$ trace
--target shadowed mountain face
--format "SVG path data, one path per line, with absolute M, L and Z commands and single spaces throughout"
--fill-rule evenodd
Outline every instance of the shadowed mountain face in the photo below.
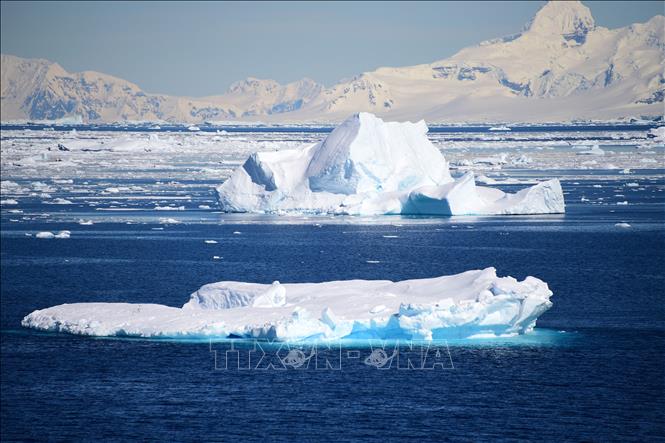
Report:
M 393 119 L 426 119 L 430 121 L 559 121 L 577 119 L 610 119 L 623 117 L 662 116 L 665 91 L 665 17 L 658 15 L 645 23 L 612 30 L 596 26 L 589 9 L 579 2 L 551 2 L 542 7 L 520 33 L 466 48 L 449 58 L 428 64 L 399 68 L 380 68 L 327 88 L 309 79 L 282 85 L 274 81 L 251 78 L 234 83 L 225 94 L 199 98 L 178 97 L 144 93 L 136 84 L 111 76 L 94 72 L 69 73 L 57 64 L 44 60 L 2 55 L 2 120 L 22 119 L 43 120 L 78 117 L 85 121 L 159 120 L 185 122 L 248 120 L 273 122 L 320 121 L 340 121 L 351 113 L 367 111 Z

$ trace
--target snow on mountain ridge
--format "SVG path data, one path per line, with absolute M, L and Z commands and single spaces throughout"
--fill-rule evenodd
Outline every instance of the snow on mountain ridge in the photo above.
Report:
M 293 111 L 301 108 L 322 92 L 323 86 L 310 79 L 306 78 L 283 85 L 274 80 L 249 77 L 244 80 L 234 82 L 223 96 L 208 97 L 208 99 L 221 102 L 229 105 L 237 115 L 246 117 L 275 114 Z
M 541 8 L 524 28 L 525 32 L 535 33 L 550 37 L 554 35 L 560 35 L 568 40 L 572 39 L 582 44 L 587 33 L 595 28 L 595 22 L 588 7 L 577 1 L 557 1 L 555 2 L 549 2 Z
M 193 122 L 226 120 L 299 121 L 340 121 L 350 114 L 363 111 L 394 119 L 426 119 L 430 121 L 549 121 L 583 119 L 610 119 L 633 116 L 662 116 L 665 91 L 665 17 L 658 15 L 646 22 L 612 30 L 596 25 L 589 9 L 578 1 L 553 1 L 542 7 L 520 33 L 465 48 L 448 58 L 432 63 L 398 68 L 384 67 L 341 81 L 328 89 L 308 78 L 281 86 L 277 81 L 249 78 L 235 83 L 222 95 L 199 98 L 175 97 L 145 93 L 132 83 L 102 74 L 68 73 L 55 63 L 28 60 L 2 55 L 2 119 L 22 118 L 51 119 L 77 114 L 88 120 L 163 120 Z

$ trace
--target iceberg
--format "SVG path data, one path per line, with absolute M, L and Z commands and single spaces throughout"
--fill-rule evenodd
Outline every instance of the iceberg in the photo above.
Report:
M 263 284 L 227 281 L 204 285 L 190 296 L 189 301 L 179 308 L 156 304 L 100 303 L 84 303 L 66 304 L 32 312 L 21 321 L 23 326 L 42 330 L 92 336 L 122 336 L 176 338 L 238 338 L 283 341 L 366 339 L 458 339 L 494 336 L 509 336 L 528 333 L 534 328 L 538 317 L 553 305 L 550 300 L 552 293 L 545 282 L 533 277 L 518 281 L 511 277 L 498 277 L 493 267 L 449 276 L 394 282 L 387 280 L 353 280 L 316 283 L 281 283 Z
M 217 190 L 218 200 L 224 212 L 297 213 L 361 215 L 402 214 L 439 215 L 474 215 L 563 213 L 565 209 L 563 194 L 559 181 L 555 179 L 543 182 L 514 194 L 508 194 L 496 189 L 477 186 L 472 171 L 455 180 L 451 175 L 448 164 L 443 155 L 427 138 L 428 127 L 423 120 L 415 123 L 385 122 L 371 113 L 360 113 L 352 116 L 337 127 L 321 142 L 298 149 L 254 153 Z

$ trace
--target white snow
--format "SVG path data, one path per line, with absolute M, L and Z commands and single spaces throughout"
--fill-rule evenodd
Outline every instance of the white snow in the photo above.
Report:
M 453 215 L 564 213 L 564 199 L 559 181 L 555 179 L 543 182 L 514 194 L 507 194 L 499 190 L 476 186 L 473 173 L 469 172 L 457 180 L 451 177 L 446 160 L 427 138 L 428 129 L 424 121 L 413 123 L 386 122 L 369 113 L 360 113 L 352 116 L 339 126 L 322 142 L 298 149 L 255 153 L 217 189 L 221 209 L 228 212 L 309 213 L 363 215 L 396 214 Z M 507 158 L 504 154 L 487 161 L 505 163 Z
M 467 338 L 481 336 L 501 336 L 527 333 L 532 330 L 538 317 L 553 305 L 550 301 L 552 293 L 543 281 L 531 276 L 520 282 L 511 277 L 497 277 L 494 267 L 449 276 L 397 282 L 385 280 L 353 280 L 318 283 L 262 284 L 226 281 L 205 285 L 191 295 L 189 301 L 180 308 L 154 304 L 102 303 L 82 303 L 66 304 L 32 312 L 23 319 L 22 326 L 43 330 L 95 336 L 186 337 L 235 337 L 292 341 L 315 339 L 377 338 L 383 339 L 398 338 L 418 339 Z

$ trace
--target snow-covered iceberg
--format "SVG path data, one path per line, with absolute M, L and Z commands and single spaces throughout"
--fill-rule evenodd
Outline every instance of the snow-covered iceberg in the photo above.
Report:
M 353 280 L 318 283 L 266 284 L 235 282 L 221 282 L 205 285 L 191 295 L 189 301 L 180 308 L 155 304 L 87 303 L 66 304 L 32 312 L 23 319 L 22 326 L 43 330 L 94 336 L 183 337 L 191 338 L 212 337 L 248 338 L 285 341 L 350 339 L 438 339 L 504 336 L 527 333 L 534 328 L 538 316 L 551 307 L 551 292 L 546 283 L 534 277 L 528 277 L 520 282 L 511 277 L 497 277 L 494 267 L 449 276 L 397 282 L 385 280 Z
M 564 199 L 559 181 L 555 179 L 547 181 L 513 195 L 495 189 L 476 186 L 472 171 L 455 181 L 451 175 L 445 158 L 426 136 L 428 129 L 424 121 L 413 123 L 386 122 L 369 113 L 358 113 L 349 118 L 328 135 L 325 141 L 299 149 L 255 153 L 216 190 L 221 208 L 228 212 L 255 212 L 284 213 L 295 212 L 356 215 L 404 214 L 445 215 L 536 214 L 564 213 Z

